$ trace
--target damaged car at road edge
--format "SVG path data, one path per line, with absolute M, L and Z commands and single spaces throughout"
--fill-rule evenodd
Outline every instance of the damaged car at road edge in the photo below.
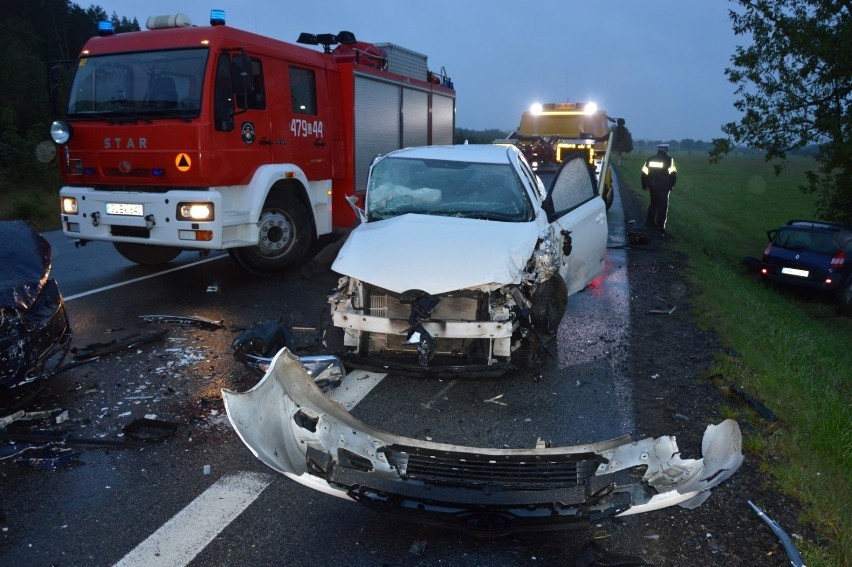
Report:
M 349 235 L 331 269 L 342 275 L 336 292 L 329 297 L 334 327 L 342 330 L 345 352 L 341 355 L 347 368 L 394 372 L 398 374 L 444 376 L 498 376 L 513 368 L 534 369 L 541 361 L 545 346 L 555 335 L 567 307 L 568 297 L 584 288 L 604 270 L 607 234 L 606 210 L 586 161 L 580 155 L 566 158 L 546 189 L 517 148 L 491 145 L 456 145 L 407 148 L 379 157 L 370 168 L 364 209 L 355 209 L 362 222 Z
M 49 375 L 60 366 L 70 348 L 72 333 L 62 296 L 57 281 L 50 277 L 52 265 L 52 251 L 49 242 L 23 220 L 0 221 L 0 240 L 3 244 L 0 250 L 0 343 L 0 395 L 5 395 L 4 390 L 24 385 Z
M 588 523 L 608 517 L 635 514 L 677 505 L 691 510 L 709 498 L 710 490 L 731 476 L 742 464 L 741 432 L 733 419 L 706 428 L 700 459 L 682 459 L 673 435 L 634 441 L 628 436 L 594 443 L 563 447 L 549 447 L 539 440 L 531 449 L 475 448 L 414 439 L 379 430 L 356 419 L 321 391 L 297 357 L 285 348 L 276 355 L 266 375 L 250 390 L 242 393 L 222 390 L 227 414 L 239 436 L 257 458 L 294 481 L 324 493 L 359 502 L 375 510 L 420 523 L 445 526 L 476 535 L 499 536 L 514 532 L 587 527 Z

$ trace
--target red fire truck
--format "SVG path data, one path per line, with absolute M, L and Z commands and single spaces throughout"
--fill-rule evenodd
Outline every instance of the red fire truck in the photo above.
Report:
M 146 31 L 112 34 L 108 25 L 86 44 L 77 62 L 64 119 L 53 122 L 50 133 L 59 147 L 61 173 L 66 184 L 60 191 L 62 227 L 66 235 L 81 242 L 110 240 L 123 256 L 141 265 L 168 262 L 182 250 L 227 250 L 240 265 L 258 274 L 276 271 L 301 261 L 314 238 L 353 226 L 356 217 L 347 202 L 361 195 L 373 157 L 401 147 L 452 143 L 455 115 L 455 90 L 447 75 L 429 72 L 425 56 L 392 44 L 371 44 L 358 41 L 352 33 L 301 35 L 296 43 L 324 47 L 304 47 L 226 26 L 222 11 L 212 11 L 210 26 L 193 26 L 185 15 L 149 17 Z

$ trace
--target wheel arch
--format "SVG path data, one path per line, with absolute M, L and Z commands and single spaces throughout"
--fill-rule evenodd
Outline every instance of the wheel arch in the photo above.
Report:
M 309 197 L 306 187 L 300 180 L 293 178 L 289 178 L 276 181 L 269 190 L 264 200 L 264 204 L 269 196 L 275 193 L 289 193 L 295 196 L 298 201 L 304 206 L 308 213 L 312 235 L 312 239 L 317 239 L 317 234 L 316 219 L 314 215 L 314 206 Z
M 315 205 L 308 190 L 309 182 L 303 171 L 297 166 L 293 164 L 271 164 L 259 167 L 255 173 L 249 185 L 249 192 L 251 201 L 249 205 L 249 214 L 250 222 L 257 223 L 270 193 L 274 191 L 292 191 L 309 212 L 314 232 L 316 232 L 316 221 L 314 217 Z

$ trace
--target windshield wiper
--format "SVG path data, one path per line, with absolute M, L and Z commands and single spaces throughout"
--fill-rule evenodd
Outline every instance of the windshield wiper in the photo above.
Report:
M 192 119 L 185 114 L 187 113 L 180 113 L 172 111 L 166 109 L 162 109 L 158 108 L 154 117 L 161 117 L 176 118 L 182 120 L 183 122 L 190 123 Z
M 483 220 L 503 221 L 514 222 L 518 221 L 517 214 L 511 213 L 485 212 L 470 212 L 467 216 L 478 219 Z
M 140 120 L 146 123 L 151 123 L 150 118 L 141 114 L 136 111 L 124 110 L 126 111 L 110 111 L 102 113 L 96 113 L 100 116 L 105 117 L 108 122 L 113 124 L 124 123 L 134 123 Z

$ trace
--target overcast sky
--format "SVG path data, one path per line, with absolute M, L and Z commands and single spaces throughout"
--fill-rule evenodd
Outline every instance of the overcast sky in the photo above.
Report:
M 353 32 L 359 40 L 377 43 L 392 43 L 428 56 L 429 69 L 440 71 L 443 67 L 454 82 L 457 93 L 457 127 L 481 130 L 492 128 L 512 130 L 518 126 L 521 112 L 535 102 L 594 101 L 611 116 L 624 117 L 634 139 L 709 139 L 722 136 L 720 126 L 739 117 L 733 106 L 734 88 L 723 75 L 737 44 L 745 41 L 734 36 L 727 11 L 735 5 L 727 0 L 552 0 L 521 2 L 498 0 L 361 0 L 357 1 L 329 0 L 203 0 L 105 0 L 89 3 L 78 1 L 81 6 L 100 5 L 108 14 L 136 18 L 144 30 L 148 16 L 180 12 L 189 16 L 194 25 L 209 25 L 210 8 L 225 9 L 228 25 L 294 43 L 300 32 L 321 33 Z

